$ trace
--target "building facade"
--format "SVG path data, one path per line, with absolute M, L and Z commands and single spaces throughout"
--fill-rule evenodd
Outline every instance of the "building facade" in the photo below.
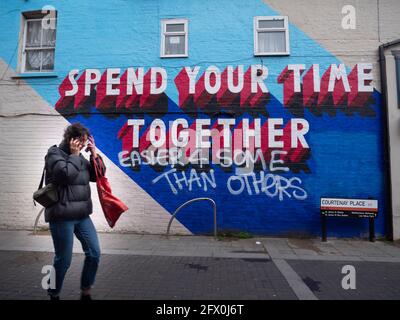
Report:
M 398 116 L 399 50 L 395 43 L 382 49 L 386 57 L 384 80 L 385 90 L 381 88 L 382 63 L 379 48 L 400 38 L 400 5 L 398 0 L 336 0 L 168 1 L 164 0 L 104 1 L 3 1 L 1 2 L 0 57 L 1 168 L 0 221 L 1 228 L 31 228 L 40 209 L 32 204 L 32 194 L 40 181 L 44 156 L 51 145 L 60 143 L 64 129 L 68 124 L 79 121 L 90 129 L 108 168 L 107 177 L 115 193 L 130 209 L 123 214 L 113 230 L 157 234 L 165 233 L 171 216 L 178 207 L 193 198 L 210 198 L 216 203 L 218 230 L 277 236 L 319 236 L 321 232 L 321 197 L 378 201 L 378 213 L 374 223 L 378 237 L 400 238 L 400 205 L 397 199 L 400 177 L 397 172 Z M 178 213 L 170 231 L 176 234 L 210 234 L 214 227 L 213 211 L 209 202 L 199 201 L 191 204 Z M 340 237 L 364 237 L 368 232 L 368 219 L 334 217 L 328 221 L 328 235 Z M 99 231 L 111 231 L 102 214 L 93 184 L 94 212 L 92 216 Z

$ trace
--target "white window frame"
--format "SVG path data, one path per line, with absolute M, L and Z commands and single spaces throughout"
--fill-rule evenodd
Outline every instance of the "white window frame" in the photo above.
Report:
M 21 69 L 20 73 L 28 74 L 33 73 L 51 73 L 55 71 L 55 55 L 56 45 L 53 46 L 55 47 L 42 47 L 41 45 L 40 49 L 36 48 L 26 48 L 27 28 L 28 21 L 41 21 L 44 19 L 42 18 L 28 18 L 24 16 L 23 17 L 23 27 L 22 48 L 20 62 Z M 41 51 L 46 50 L 54 50 L 54 54 L 53 69 L 51 70 L 42 70 L 42 63 L 39 70 L 28 71 L 25 69 L 26 65 L 26 51 L 30 51 L 31 50 L 37 50 Z M 57 18 L 45 18 L 48 20 L 54 20 L 57 24 Z M 43 29 L 42 27 L 42 31 L 41 40 L 43 37 Z M 57 28 L 56 26 L 56 30 L 57 32 Z
M 161 22 L 161 34 L 160 57 L 163 58 L 171 58 L 188 57 L 188 19 L 162 19 Z M 173 35 L 180 36 L 184 35 L 185 37 L 185 53 L 183 54 L 165 54 L 165 39 L 168 34 L 168 36 Z M 184 31 L 176 32 L 166 32 L 166 26 L 169 24 L 184 24 Z
M 254 19 L 254 56 L 273 56 L 290 55 L 289 38 L 289 29 L 288 16 L 255 16 Z M 259 52 L 258 45 L 258 33 L 262 31 L 274 32 L 279 31 L 285 31 L 286 48 L 286 52 Z M 261 20 L 284 20 L 284 28 L 259 28 L 257 23 Z

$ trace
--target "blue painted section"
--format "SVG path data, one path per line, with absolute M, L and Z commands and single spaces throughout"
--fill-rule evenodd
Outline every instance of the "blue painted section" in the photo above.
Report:
M 222 71 L 228 64 L 248 66 L 261 63 L 260 58 L 253 57 L 253 16 L 276 15 L 274 11 L 261 1 L 169 1 L 165 0 L 153 1 L 53 1 L 41 1 L 1 1 L 0 12 L 2 24 L 8 26 L 0 31 L 0 57 L 16 70 L 17 60 L 16 47 L 18 42 L 20 11 L 38 10 L 44 5 L 53 5 L 58 10 L 56 68 L 57 79 L 35 79 L 27 80 L 38 93 L 53 106 L 58 99 L 58 85 L 71 69 L 75 69 L 119 67 L 123 69 L 134 66 L 150 67 L 162 65 L 168 72 L 168 114 L 162 118 L 166 123 L 179 117 L 193 121 L 177 107 L 178 94 L 173 80 L 183 66 L 201 65 L 201 74 L 208 65 L 217 65 Z M 192 192 L 181 190 L 177 195 L 173 195 L 165 178 L 153 185 L 152 180 L 160 174 L 146 165 L 137 172 L 121 167 L 129 176 L 168 211 L 172 212 L 185 201 L 194 197 L 203 196 L 214 198 L 218 206 L 218 224 L 221 229 L 232 229 L 246 231 L 257 234 L 280 235 L 320 235 L 319 202 L 322 196 L 378 199 L 380 208 L 376 226 L 377 235 L 385 235 L 386 195 L 383 182 L 382 138 L 380 93 L 374 92 L 374 101 L 370 106 L 375 116 L 348 116 L 338 111 L 335 116 L 323 115 L 318 117 L 305 110 L 304 118 L 310 123 L 310 131 L 306 137 L 311 149 L 311 158 L 307 161 L 311 173 L 284 173 L 285 178 L 299 177 L 308 196 L 306 200 L 269 198 L 265 195 L 249 195 L 245 192 L 237 196 L 231 195 L 225 186 L 232 173 L 224 173 L 219 167 L 213 167 L 218 187 L 204 192 L 194 184 Z M 308 69 L 314 63 L 320 63 L 321 73 L 325 71 L 329 64 L 341 62 L 295 26 L 290 24 L 290 39 L 291 55 L 287 57 L 263 57 L 263 63 L 268 66 L 270 74 L 266 82 L 272 97 L 266 108 L 271 117 L 284 118 L 284 123 L 293 117 L 282 104 L 283 86 L 275 81 L 277 77 L 288 63 L 304 63 Z M 99 114 L 88 116 L 79 115 L 69 120 L 83 122 L 94 134 L 97 146 L 117 165 L 121 143 L 116 134 L 128 119 L 125 115 L 112 118 Z M 159 59 L 160 23 L 161 18 L 189 18 L 189 58 L 169 59 Z M 212 232 L 212 216 L 209 204 L 197 203 L 182 212 L 177 219 L 194 233 Z M 361 236 L 367 233 L 367 222 L 362 219 L 332 219 L 329 224 L 329 236 Z M 253 119 L 247 113 L 235 119 L 238 124 L 243 117 Z M 146 115 L 146 124 L 151 123 L 151 118 Z M 208 117 L 199 113 L 199 118 Z M 97 112 L 93 106 L 91 111 Z

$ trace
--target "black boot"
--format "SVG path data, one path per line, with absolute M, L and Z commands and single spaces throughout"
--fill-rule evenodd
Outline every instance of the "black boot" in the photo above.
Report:
M 61 299 L 59 298 L 61 297 L 57 296 L 50 295 L 50 300 L 53 301 L 58 301 Z

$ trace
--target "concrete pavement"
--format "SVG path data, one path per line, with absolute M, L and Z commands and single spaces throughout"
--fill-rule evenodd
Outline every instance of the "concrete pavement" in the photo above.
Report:
M 297 239 L 256 237 L 248 239 L 238 239 L 224 238 L 216 241 L 213 237 L 195 236 L 173 236 L 99 233 L 102 252 L 102 259 L 96 284 L 95 297 L 99 299 L 298 299 L 306 300 L 327 299 L 400 299 L 400 253 L 400 246 L 389 242 L 379 241 L 372 243 L 365 240 L 343 239 L 331 239 L 324 244 L 318 239 Z M 41 286 L 41 269 L 44 265 L 52 263 L 53 247 L 50 235 L 46 231 L 34 236 L 31 231 L 5 231 L 0 231 L 0 255 L 1 259 L 0 274 L 0 299 L 46 299 L 45 293 Z M 63 293 L 66 299 L 74 299 L 78 296 L 79 280 L 83 257 L 79 241 L 74 242 L 74 260 L 67 276 Z M 342 269 L 343 265 L 353 265 L 357 273 L 357 290 L 344 290 L 341 285 L 343 276 Z

